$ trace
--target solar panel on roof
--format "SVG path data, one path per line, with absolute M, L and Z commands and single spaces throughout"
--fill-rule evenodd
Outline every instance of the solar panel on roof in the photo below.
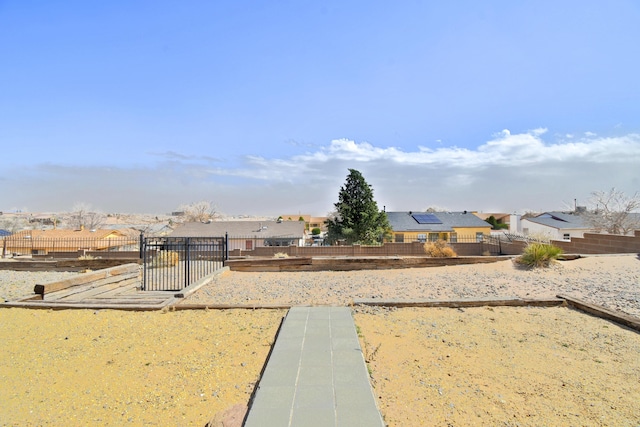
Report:
M 420 224 L 442 224 L 442 222 L 438 217 L 433 214 L 413 214 L 412 217 Z

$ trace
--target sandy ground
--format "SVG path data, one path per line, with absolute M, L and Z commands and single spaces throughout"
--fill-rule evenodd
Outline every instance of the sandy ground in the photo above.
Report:
M 356 308 L 354 315 L 383 415 L 390 426 L 500 425 L 505 426 L 573 425 L 588 426 L 640 426 L 640 334 L 567 308 L 398 309 Z M 0 308 L 0 425 L 204 425 L 209 419 L 234 405 L 247 403 L 273 340 L 284 310 L 211 310 L 139 313 L 104 310 L 53 311 Z M 225 273 L 187 299 L 186 303 L 239 303 L 349 304 L 353 298 L 441 299 L 501 296 L 548 297 L 563 293 L 640 317 L 640 261 L 636 256 L 592 257 L 565 263 L 545 271 L 527 271 L 514 268 L 510 261 L 484 265 L 379 271 L 303 273 Z M 0 289 L 5 294 L 31 293 L 35 279 L 42 282 L 47 276 L 38 272 L 37 279 L 18 272 L 0 272 Z
M 2 342 L 0 359 L 0 426 L 85 426 L 89 425 L 202 426 L 216 414 L 236 404 L 247 404 L 285 311 L 277 310 L 146 312 L 127 312 L 108 310 L 83 310 L 51 311 L 8 308 L 0 310 L 0 338 Z
M 391 426 L 639 426 L 640 420 L 640 334 L 567 308 L 485 308 L 463 309 L 432 308 L 428 309 L 402 309 L 383 312 L 360 309 L 355 317 L 379 406 L 386 422 Z

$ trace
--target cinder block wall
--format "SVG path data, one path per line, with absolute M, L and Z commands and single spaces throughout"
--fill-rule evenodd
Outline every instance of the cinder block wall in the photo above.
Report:
M 566 241 L 552 241 L 553 244 L 563 249 L 564 253 L 595 254 L 635 253 L 640 253 L 640 230 L 636 230 L 633 236 L 626 236 L 603 234 L 585 233 L 583 238 L 572 238 L 570 242 Z
M 233 250 L 229 252 L 231 257 L 247 256 L 264 257 L 271 257 L 276 253 L 285 253 L 290 256 L 307 257 L 327 257 L 354 256 L 362 257 L 371 256 L 424 256 L 423 244 L 418 242 L 411 243 L 386 243 L 381 246 L 335 246 L 301 247 L 294 246 L 278 247 L 258 247 L 250 251 Z M 632 236 L 625 236 L 601 234 L 585 234 L 584 238 L 574 238 L 570 241 L 552 241 L 553 244 L 563 249 L 564 253 L 575 254 L 604 254 L 627 253 L 640 253 L 640 229 Z M 487 251 L 497 255 L 498 246 L 481 243 L 449 243 L 459 256 L 480 256 Z M 501 255 L 520 255 L 526 246 L 526 242 L 520 241 L 501 242 L 499 247 Z

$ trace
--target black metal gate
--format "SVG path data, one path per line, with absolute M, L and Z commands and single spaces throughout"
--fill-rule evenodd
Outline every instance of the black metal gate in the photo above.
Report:
M 483 236 L 482 245 L 483 253 L 489 252 L 490 256 L 497 256 L 502 255 L 501 245 L 501 241 L 500 237 L 485 235 Z
M 151 291 L 158 290 L 177 291 L 185 288 L 217 270 L 222 268 L 227 255 L 226 237 L 142 237 L 141 242 L 141 257 L 143 261 L 143 273 L 142 290 Z

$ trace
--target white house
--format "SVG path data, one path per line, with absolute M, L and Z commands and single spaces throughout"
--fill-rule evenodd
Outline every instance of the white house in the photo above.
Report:
M 573 237 L 583 237 L 584 233 L 594 232 L 593 228 L 584 221 L 583 217 L 577 214 L 572 213 L 554 212 L 546 212 L 535 217 L 520 219 L 519 224 L 521 228 L 518 231 L 525 235 L 530 235 L 545 236 L 553 240 L 569 240 Z
M 207 223 L 191 222 L 182 224 L 171 233 L 169 237 L 222 237 L 228 234 L 228 249 L 252 250 L 257 247 L 268 246 L 304 246 L 305 226 L 305 221 L 214 221 Z

